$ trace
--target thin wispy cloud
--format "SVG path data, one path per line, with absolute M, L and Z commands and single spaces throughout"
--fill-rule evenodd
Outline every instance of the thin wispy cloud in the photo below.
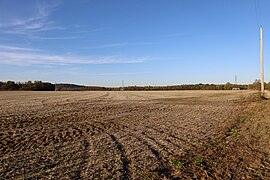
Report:
M 86 70 L 81 68 L 72 67 L 68 66 L 65 66 L 61 68 L 63 70 L 60 72 L 56 69 L 51 69 L 51 71 L 57 71 L 57 73 L 69 75 L 75 75 L 84 76 L 88 78 L 91 77 L 108 76 L 108 77 L 113 76 L 123 76 L 134 75 L 145 74 L 149 74 L 152 72 L 144 72 L 140 71 L 130 72 L 116 72 L 98 73 L 88 73 L 90 72 Z
M 73 34 L 90 34 L 103 31 L 105 29 L 103 28 L 95 28 L 97 29 L 85 30 L 81 30 L 70 32 Z
M 75 39 L 84 38 L 81 36 L 51 36 L 53 37 L 47 36 L 30 36 L 31 39 L 42 40 L 68 40 Z
M 144 74 L 148 74 L 151 72 L 124 72 L 120 73 L 104 73 L 90 74 L 92 76 L 113 76 L 128 75 L 133 75 Z
M 0 46 L 0 52 L 1 50 L 12 51 L 40 51 L 40 50 L 29 48 L 25 48 L 13 46 L 1 45 Z
M 103 31 L 103 28 L 98 28 L 96 29 L 89 30 L 85 30 L 73 31 L 69 32 L 69 34 L 64 36 L 46 36 L 34 35 L 30 34 L 28 37 L 31 39 L 38 40 L 68 40 L 77 39 L 81 39 L 85 38 L 87 34 L 91 34 L 96 32 L 100 32 Z M 54 30 L 59 29 L 65 29 L 67 28 L 55 27 Z M 38 30 L 34 31 L 36 32 L 40 31 Z M 50 30 L 48 29 L 42 29 L 45 30 Z
M 149 57 L 135 57 L 113 56 L 82 56 L 60 55 L 53 55 L 44 53 L 41 51 L 29 48 L 25 48 L 9 46 L 0 45 L 0 64 L 4 64 L 24 66 L 39 65 L 59 65 L 82 64 L 115 64 L 138 63 L 144 63 L 142 62 L 153 60 L 153 58 Z
M 99 49 L 112 48 L 117 47 L 126 46 L 129 44 L 125 43 L 114 43 L 110 44 L 106 44 L 97 46 L 88 47 L 83 48 L 85 49 Z
M 34 5 L 33 7 L 29 7 L 32 11 L 28 14 L 21 17 L 18 13 L 16 17 L 12 16 L 11 16 L 6 19 L 1 21 L 0 23 L 1 33 L 14 34 L 29 34 L 38 31 L 42 31 L 59 29 L 63 29 L 63 27 L 60 27 L 56 25 L 54 21 L 50 20 L 50 16 L 55 9 L 60 5 L 60 1 L 52 1 L 49 3 L 46 1 L 37 1 Z
M 89 47 L 85 47 L 82 49 L 100 49 L 113 48 L 120 47 L 129 46 L 144 45 L 151 45 L 156 43 L 148 42 L 135 42 L 131 43 L 125 42 L 123 43 L 116 43 L 106 44 L 95 46 Z

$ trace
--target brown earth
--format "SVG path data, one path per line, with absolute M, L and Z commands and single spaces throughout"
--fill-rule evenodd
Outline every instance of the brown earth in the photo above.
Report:
M 88 179 L 270 179 L 270 102 L 259 98 L 256 92 L 250 91 L 181 91 L 159 92 L 91 92 L 0 92 L 0 178 L 5 179 L 45 179 L 49 178 Z

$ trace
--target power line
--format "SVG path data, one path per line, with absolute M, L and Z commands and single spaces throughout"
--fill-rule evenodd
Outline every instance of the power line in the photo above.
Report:
M 259 16 L 259 20 L 261 26 L 262 23 L 262 19 L 261 12 L 261 2 L 262 1 L 258 0 L 258 4 L 259 14 L 258 12 Z
M 255 4 L 255 8 L 256 14 L 257 22 L 260 26 L 262 23 L 262 19 L 263 21 L 262 16 L 261 1 L 262 0 L 254 0 Z
M 254 8 L 255 6 L 256 19 L 257 23 L 257 27 L 259 27 L 260 21 L 258 13 L 257 0 L 254 0 L 254 6 L 255 4 Z
M 258 28 L 261 24 L 262 26 L 263 17 L 262 19 L 262 15 L 261 2 L 262 4 L 261 0 L 254 0 L 255 10 L 256 16 L 257 26 Z

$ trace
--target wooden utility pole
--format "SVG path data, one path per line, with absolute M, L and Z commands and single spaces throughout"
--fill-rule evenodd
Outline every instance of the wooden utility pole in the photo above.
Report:
M 264 69 L 263 54 L 263 30 L 261 25 L 260 28 L 260 62 L 261 78 L 261 96 L 264 96 Z

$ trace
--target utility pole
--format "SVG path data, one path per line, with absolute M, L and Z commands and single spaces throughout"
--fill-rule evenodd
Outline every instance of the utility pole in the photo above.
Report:
M 261 25 L 260 28 L 260 62 L 261 78 L 261 96 L 264 96 L 264 69 L 263 54 L 263 30 Z

